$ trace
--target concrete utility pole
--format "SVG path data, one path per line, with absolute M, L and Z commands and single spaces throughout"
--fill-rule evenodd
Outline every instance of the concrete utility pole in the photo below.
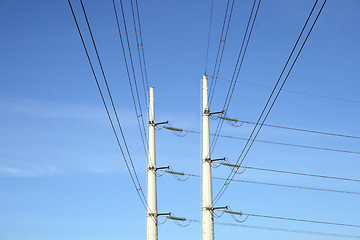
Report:
M 156 180 L 156 167 L 155 144 L 155 122 L 154 99 L 154 87 L 150 87 L 149 111 L 149 145 L 147 179 L 147 201 L 148 205 L 146 219 L 147 219 L 146 238 L 148 240 L 158 240 L 158 231 L 157 220 L 158 216 L 157 209 L 157 203 Z
M 202 145 L 203 143 L 202 158 L 202 240 L 214 240 L 214 232 L 213 209 L 212 188 L 211 165 L 210 142 L 209 122 L 209 118 L 210 112 L 208 102 L 208 91 L 207 76 L 203 75 L 202 85 L 203 89 L 202 93 L 203 97 L 202 102 L 203 106 L 202 111 Z

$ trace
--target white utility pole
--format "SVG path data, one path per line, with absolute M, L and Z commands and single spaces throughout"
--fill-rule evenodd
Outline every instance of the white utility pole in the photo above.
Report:
M 214 240 L 214 232 L 213 209 L 212 188 L 211 165 L 210 142 L 209 122 L 209 118 L 210 112 L 208 102 L 208 91 L 207 76 L 203 74 L 202 87 L 203 89 L 202 93 L 203 97 L 202 102 L 203 106 L 202 111 L 202 142 L 203 146 L 202 155 L 202 240 Z
M 158 240 L 158 232 L 157 219 L 158 215 L 157 210 L 157 204 L 156 181 L 156 169 L 155 146 L 155 122 L 154 99 L 154 87 L 150 87 L 149 111 L 149 152 L 148 159 L 147 182 L 147 204 L 148 204 L 146 217 L 147 221 L 146 236 L 146 240 Z

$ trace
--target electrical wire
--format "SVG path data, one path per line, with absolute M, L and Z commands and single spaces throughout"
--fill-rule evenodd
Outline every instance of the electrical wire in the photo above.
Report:
M 128 82 L 130 87 L 132 99 L 135 111 L 138 127 L 139 127 L 140 135 L 147 161 L 148 161 L 148 145 L 146 129 L 144 123 L 141 107 L 139 109 L 140 103 L 139 94 L 138 94 L 135 75 L 134 68 L 132 68 L 133 70 L 134 81 L 136 90 L 135 92 L 132 83 L 130 73 L 129 66 L 126 55 L 123 38 L 121 31 L 118 15 L 118 13 L 116 7 L 115 0 L 113 0 L 113 6 L 119 37 L 124 60 L 128 79 Z M 134 92 L 137 93 L 138 104 L 137 106 L 136 99 Z M 131 51 L 130 46 L 128 49 L 130 53 Z M 139 116 L 141 117 L 142 121 L 140 121 Z M 125 22 L 124 20 L 124 24 L 126 24 Z M 132 62 L 131 63 L 133 66 Z
M 252 8 L 248 24 L 245 33 L 244 37 L 237 60 L 235 66 L 235 67 L 227 94 L 225 100 L 223 108 L 224 112 L 222 115 L 223 117 L 227 111 L 234 92 L 239 75 L 248 46 L 252 33 L 253 29 L 258 13 L 259 7 L 260 9 L 261 0 L 259 0 L 250 29 L 246 42 L 244 50 L 243 49 L 244 44 L 246 35 L 250 22 L 251 16 L 252 16 L 255 5 L 256 0 L 254 0 L 254 4 Z M 212 153 L 214 149 L 218 139 L 218 135 L 220 134 L 223 123 L 223 120 L 220 120 L 217 126 L 215 133 L 215 135 L 212 141 L 210 150 Z
M 136 172 L 130 153 L 122 130 L 118 116 L 109 86 L 105 74 L 101 61 L 92 32 L 88 18 L 82 0 L 80 0 L 81 5 L 82 9 L 86 22 L 91 38 L 93 45 L 99 64 L 104 80 L 106 87 L 111 103 L 120 131 L 126 150 L 135 176 L 137 183 L 138 181 L 139 186 L 141 185 L 137 175 Z M 145 198 L 145 196 L 143 192 L 142 193 L 144 198 Z
M 349 138 L 356 139 L 360 139 L 360 136 L 347 135 L 343 134 L 326 132 L 315 130 L 302 129 L 293 127 L 282 126 L 278 125 L 266 124 L 262 124 L 262 126 L 284 129 L 288 130 L 299 131 L 303 132 L 319 134 L 333 136 Z M 238 122 L 247 124 L 256 125 L 256 123 L 255 122 L 240 120 L 235 121 Z
M 323 95 L 316 94 L 304 92 L 302 91 L 298 91 L 287 89 L 283 89 L 282 91 L 296 94 L 309 96 L 327 99 L 329 100 L 340 101 L 344 102 L 360 104 L 360 101 L 348 99 L 341 98 Z M 238 81 L 239 84 L 247 85 L 264 88 L 270 89 L 274 88 L 273 87 L 266 85 L 259 84 L 245 81 Z M 218 79 L 223 80 L 230 82 L 231 80 L 226 78 L 218 77 L 216 77 Z M 216 76 L 210 76 L 208 75 L 209 78 L 215 78 L 215 77 Z
M 314 220 L 302 219 L 283 217 L 276 216 L 264 215 L 248 213 L 243 213 L 243 215 L 247 215 L 251 217 L 256 217 L 267 218 L 283 220 L 293 221 L 311 223 L 320 224 L 333 225 L 338 226 L 351 227 L 360 228 L 360 225 L 343 223 L 330 222 L 326 221 L 320 221 Z
M 138 4 L 138 0 L 135 0 L 136 6 L 136 11 L 138 20 L 139 36 L 141 43 L 141 48 L 143 63 L 144 71 L 145 75 L 146 89 L 149 89 L 149 82 L 148 77 L 146 64 L 145 57 L 144 46 L 144 42 L 143 40 L 141 27 L 140 14 Z
M 267 107 L 271 100 L 273 95 L 288 64 L 302 35 L 310 18 L 315 7 L 318 1 L 316 1 L 299 36 L 291 53 L 286 63 L 270 96 L 251 134 L 245 146 L 238 159 L 236 165 L 240 162 L 240 166 L 245 159 L 254 142 L 260 131 L 262 127 L 262 124 L 257 130 L 257 125 L 260 123 L 261 119 L 267 108 Z M 282 83 L 280 88 L 270 106 L 266 114 L 261 123 L 264 124 L 281 91 L 288 78 L 305 44 L 323 9 L 327 1 L 325 0 L 322 5 L 316 17 L 297 54 L 283 82 Z M 219 200 L 228 187 L 231 182 L 231 180 L 236 173 L 236 169 L 235 172 L 230 172 L 228 179 L 218 193 L 215 198 L 215 204 Z M 252 136 L 256 129 L 257 131 L 253 139 Z M 246 149 L 247 145 L 251 140 L 251 142 L 248 148 Z M 244 151 L 246 153 L 243 155 Z
M 335 237 L 341 238 L 356 239 L 360 239 L 360 236 L 354 235 L 341 234 L 335 233 L 321 232 L 302 230 L 283 228 L 278 228 L 262 226 L 254 225 L 238 224 L 234 223 L 218 222 L 217 221 L 213 223 L 217 225 L 236 227 L 251 229 L 261 230 L 272 231 L 284 232 L 291 233 L 299 234 L 314 235 L 320 236 Z M 201 221 L 196 219 L 188 219 L 196 223 L 201 223 Z
M 290 185 L 274 183 L 265 182 L 255 181 L 245 180 L 237 179 L 233 179 L 231 180 L 235 182 L 248 183 L 262 185 L 291 188 L 308 190 L 321 191 L 330 192 L 347 194 L 358 195 L 360 194 L 360 192 L 346 191 L 342 190 L 338 190 L 322 188 L 317 188 L 301 186 L 294 185 Z M 196 177 L 200 178 L 202 176 L 195 174 L 183 173 L 182 171 L 182 176 Z M 227 178 L 219 177 L 213 177 L 213 179 L 220 180 L 227 180 Z M 170 172 L 169 173 L 173 175 L 175 175 Z
M 302 148 L 311 149 L 328 151 L 344 153 L 353 154 L 360 154 L 360 152 L 356 151 L 345 150 L 339 149 L 329 148 L 313 146 L 306 145 L 302 145 L 289 143 L 277 142 L 273 141 L 263 140 L 256 139 L 255 142 L 265 143 L 272 144 L 287 146 Z M 235 136 L 223 135 L 218 135 L 218 137 L 219 137 L 242 140 L 246 141 L 249 139 L 247 138 L 239 137 Z M 184 132 L 196 134 L 202 134 L 198 131 L 188 130 L 183 130 Z M 209 135 L 215 136 L 215 134 L 211 134 Z
M 279 173 L 286 174 L 296 175 L 321 178 L 336 180 L 351 181 L 356 182 L 360 182 L 360 179 L 356 179 L 339 177 L 330 176 L 313 174 L 307 173 L 296 172 L 280 170 L 264 168 L 253 167 L 249 166 L 240 166 L 240 168 L 263 171 Z
M 118 145 L 124 160 L 127 169 L 136 191 L 143 206 L 147 209 L 147 205 L 145 196 L 142 190 L 140 182 L 138 180 L 135 168 L 133 166 L 131 157 L 129 160 L 131 162 L 134 174 L 132 172 L 130 166 L 128 162 L 121 144 L 112 119 L 108 108 L 103 94 L 97 77 L 91 60 L 82 34 L 75 14 L 70 0 L 68 0 L 68 3 L 79 35 L 90 66 L 100 95 L 105 109 L 110 123 Z M 115 115 L 116 115 L 120 131 L 122 133 L 122 129 L 115 109 Z M 122 134 L 123 140 L 126 147 L 128 155 L 130 155 L 127 147 L 125 139 L 123 134 Z M 81 2 L 84 14 L 86 17 L 86 13 Z M 112 98 L 110 94 L 110 100 Z M 91 36 L 93 38 L 92 33 Z M 87 21 L 87 16 L 86 19 Z M 105 78 L 104 79 L 106 82 Z
M 146 65 L 144 65 L 145 61 L 144 62 L 145 56 L 143 60 L 141 52 L 143 53 L 144 52 L 140 50 L 140 46 L 143 51 L 143 46 L 142 37 L 140 39 L 140 36 L 142 36 L 141 32 L 140 18 L 138 9 L 138 5 L 137 0 L 135 0 L 136 4 L 136 7 L 134 12 L 134 7 L 133 0 L 130 1 L 131 5 L 131 9 L 134 27 L 135 34 L 137 46 L 137 50 L 140 68 L 142 82 L 143 84 L 143 88 L 145 99 L 147 99 L 147 89 L 149 89 L 148 81 L 147 76 Z M 135 17 L 135 10 L 136 12 L 137 17 Z M 141 39 L 141 41 L 138 40 Z
M 235 0 L 232 0 L 232 2 L 229 15 L 225 32 L 224 36 L 224 32 L 227 16 L 230 0 L 228 0 L 225 13 L 222 29 L 219 42 L 216 58 L 214 66 L 213 75 L 218 77 L 220 69 L 226 44 L 227 40 L 227 36 L 229 31 L 230 24 Z M 209 91 L 210 89 L 210 97 L 209 106 L 211 106 L 212 101 L 214 92 L 215 90 L 217 80 L 216 77 L 211 79 L 213 80 L 211 81 Z M 220 59 L 219 58 L 219 54 L 221 50 Z
M 210 43 L 211 30 L 212 24 L 213 10 L 214 0 L 211 0 L 210 12 L 209 25 L 208 36 L 207 47 L 205 61 L 205 68 L 204 72 L 206 76 L 208 61 L 208 57 L 209 53 Z
M 314 177 L 327 179 L 336 180 L 349 181 L 356 182 L 360 182 L 360 179 L 358 179 L 339 177 L 329 176 L 316 174 L 306 173 L 297 172 L 280 170 L 265 168 L 254 167 L 248 166 L 239 166 L 231 164 L 225 157 L 224 161 L 227 162 L 224 164 L 220 163 L 220 165 L 223 165 L 228 166 L 231 168 L 241 168 L 245 169 L 241 172 L 237 172 L 239 175 L 243 173 L 248 169 L 252 170 L 263 171 L 279 173 L 284 174 L 296 175 L 310 177 Z

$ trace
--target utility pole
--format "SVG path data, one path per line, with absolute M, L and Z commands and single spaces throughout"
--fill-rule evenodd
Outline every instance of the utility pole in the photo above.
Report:
M 213 209 L 212 188 L 211 165 L 210 140 L 209 124 L 209 120 L 210 112 L 208 102 L 208 92 L 207 75 L 203 75 L 202 84 L 202 93 L 203 97 L 202 102 L 203 106 L 202 111 L 202 142 L 203 146 L 202 153 L 202 240 L 214 240 L 214 232 Z
M 146 236 L 146 240 L 158 240 L 158 227 L 157 220 L 158 216 L 157 209 L 157 203 L 156 180 L 156 171 L 155 140 L 155 122 L 154 99 L 154 87 L 150 87 L 149 110 L 149 150 L 148 154 L 147 183 L 147 204 L 148 204 L 146 217 L 147 221 Z

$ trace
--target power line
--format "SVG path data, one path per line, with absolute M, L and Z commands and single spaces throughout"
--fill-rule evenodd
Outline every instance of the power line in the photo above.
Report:
M 360 152 L 347 150 L 338 149 L 330 148 L 319 147 L 315 146 L 303 145 L 289 143 L 277 142 L 273 141 L 263 140 L 255 139 L 257 140 L 251 139 L 257 142 L 272 144 L 287 146 L 303 148 L 311 149 L 328 151 L 344 153 L 353 154 L 360 154 Z M 248 138 L 239 137 L 235 136 L 223 135 L 216 135 L 219 137 L 248 141 Z M 200 132 L 199 131 L 187 130 L 182 130 L 185 132 L 189 133 L 200 134 Z M 211 134 L 209 135 L 215 136 L 215 134 Z
M 229 223 L 219 222 L 215 222 L 215 224 L 227 226 L 237 227 L 253 229 L 261 230 L 276 231 L 293 233 L 300 234 L 316 235 L 321 236 L 335 237 L 344 238 L 356 239 L 360 239 L 360 236 L 343 234 L 331 233 L 324 232 L 320 232 L 301 230 L 282 228 L 276 228 L 272 227 L 258 226 L 241 224 Z M 192 220 L 190 221 L 197 222 L 201 222 L 198 220 Z
M 134 12 L 134 7 L 133 0 L 130 1 L 131 5 L 131 8 L 133 21 L 135 34 L 137 46 L 137 50 L 139 61 L 141 76 L 142 82 L 143 84 L 143 88 L 145 99 L 147 99 L 147 89 L 149 89 L 147 74 L 145 62 L 144 60 L 145 58 L 143 55 L 143 60 L 140 48 L 141 46 L 142 52 L 143 53 L 144 53 L 143 48 L 142 36 L 141 31 L 140 19 L 137 0 L 135 0 L 136 5 L 136 7 Z M 136 13 L 137 17 L 135 17 L 135 11 Z M 139 43 L 139 39 L 140 37 L 141 41 Z M 138 35 L 138 31 L 139 29 L 139 33 Z
M 120 131 L 129 157 L 131 165 L 133 169 L 136 180 L 138 182 L 139 186 L 141 185 L 135 170 L 135 168 L 126 142 L 125 137 L 122 130 L 118 116 L 113 99 L 110 90 L 101 61 L 96 45 L 92 32 L 88 18 L 82 0 L 80 0 L 81 5 L 86 22 L 91 38 L 94 48 L 99 64 L 104 80 L 106 87 L 111 103 Z M 143 192 L 142 192 L 144 199 L 145 197 L 145 196 Z
M 303 234 L 312 235 L 323 236 L 334 237 L 345 238 L 356 239 L 360 239 L 360 236 L 354 235 L 340 234 L 334 233 L 320 232 L 312 231 L 300 230 L 283 228 L 279 228 L 260 226 L 252 225 L 240 224 L 221 222 L 213 222 L 218 225 L 237 227 L 252 229 L 262 230 L 273 231 L 286 232 L 290 233 Z M 187 220 L 192 222 L 201 223 L 201 221 L 196 219 L 187 219 Z
M 116 20 L 117 27 L 120 41 L 124 60 L 128 79 L 129 84 L 131 92 L 132 99 L 135 111 L 137 122 L 139 128 L 142 144 L 144 148 L 145 153 L 146 157 L 148 155 L 147 150 L 147 138 L 146 129 L 144 123 L 139 96 L 137 87 L 135 74 L 133 65 L 132 58 L 131 58 L 131 62 L 133 73 L 134 80 L 136 91 L 134 91 L 132 83 L 130 73 L 129 66 L 126 55 L 123 39 L 120 26 L 118 15 L 116 8 L 115 0 L 113 0 L 113 7 Z M 131 56 L 131 51 L 130 46 L 128 40 L 128 50 Z M 135 96 L 134 92 L 137 94 L 138 105 L 137 105 Z M 124 20 L 124 24 L 126 27 L 125 17 L 123 11 L 122 11 L 123 15 Z M 121 1 L 120 1 L 122 9 L 123 10 L 122 3 Z M 139 116 L 143 120 L 141 121 L 139 120 Z
M 205 61 L 205 68 L 204 72 L 206 76 L 207 69 L 208 59 L 209 52 L 210 42 L 211 31 L 212 23 L 213 10 L 214 0 L 211 0 L 210 12 L 209 23 L 208 37 L 207 46 Z
M 284 217 L 265 215 L 255 214 L 247 213 L 243 213 L 241 214 L 254 217 L 269 218 L 274 219 L 285 220 L 301 222 L 311 223 L 320 224 L 333 225 L 340 226 L 351 227 L 360 228 L 360 225 L 351 224 L 341 223 L 332 222 L 324 221 L 311 220 L 305 219 L 301 219 Z
M 142 111 L 140 98 L 139 96 L 137 83 L 135 71 L 131 50 L 130 44 L 127 27 L 126 21 L 122 0 L 119 0 L 120 4 L 123 21 L 123 22 L 125 33 L 127 44 L 128 51 L 133 75 L 136 93 L 137 98 L 140 112 L 140 116 L 142 120 L 142 124 L 144 131 L 145 139 L 147 139 L 146 126 L 145 128 L 144 122 L 143 115 Z M 147 99 L 145 95 L 145 97 L 145 102 Z
M 131 170 L 126 158 L 125 154 L 123 150 L 117 133 L 113 122 L 110 115 L 108 108 L 97 77 L 85 43 L 76 17 L 72 6 L 70 0 L 68 0 L 69 6 L 75 23 L 82 43 L 84 49 L 90 66 L 97 86 L 100 95 L 105 109 L 112 128 L 114 134 L 118 145 L 124 160 L 126 166 L 136 191 L 145 209 L 147 208 L 146 198 L 142 190 L 140 182 L 138 180 L 135 168 L 134 168 L 130 154 L 128 149 L 126 143 L 118 117 L 115 108 L 114 110 L 117 120 L 122 136 L 132 167 L 134 174 Z M 88 22 L 82 1 L 81 2 L 82 8 L 88 24 Z M 109 95 L 112 103 L 113 103 L 111 95 Z M 101 62 L 99 57 L 99 64 Z M 90 30 L 90 25 L 88 25 L 88 26 Z M 92 41 L 93 37 L 91 33 Z M 106 79 L 104 76 L 104 82 Z M 110 94 L 110 91 L 107 92 Z
M 315 235 L 320 236 L 336 237 L 340 238 L 359 239 L 360 239 L 360 236 L 356 235 L 341 234 L 335 233 L 324 232 L 312 231 L 294 229 L 284 228 L 270 227 L 254 225 L 240 224 L 233 223 L 221 222 L 216 221 L 214 224 L 226 226 L 237 227 L 260 230 L 273 231 L 283 232 L 299 234 Z M 196 223 L 200 223 L 203 221 L 196 219 L 194 219 L 178 218 L 182 221 L 188 221 L 189 223 L 193 222 Z M 167 217 L 171 220 L 172 218 Z
M 360 139 L 360 137 L 359 136 L 347 135 L 343 134 L 326 132 L 315 130 L 302 129 L 293 127 L 282 126 L 278 125 L 266 124 L 262 124 L 262 126 L 277 128 L 285 129 L 287 130 L 300 131 L 309 133 L 313 133 L 325 135 L 341 137 L 357 139 Z M 236 120 L 237 122 L 249 124 L 253 125 L 257 125 L 256 124 L 255 122 L 239 120 Z
M 259 0 L 255 13 L 246 42 L 244 50 L 243 52 L 243 49 L 247 33 L 249 28 L 250 20 L 252 16 L 256 1 L 257 0 L 254 0 L 254 2 L 249 19 L 246 29 L 245 33 L 240 50 L 238 56 L 237 60 L 230 84 L 225 100 L 224 104 L 223 109 L 226 112 L 229 107 L 230 102 L 234 92 L 239 75 L 247 49 L 251 36 L 258 12 L 261 2 L 261 0 Z M 211 153 L 214 149 L 218 139 L 218 135 L 220 134 L 223 123 L 221 119 L 217 126 L 213 140 L 211 146 Z M 224 116 L 224 114 L 221 115 Z
M 240 162 L 240 166 L 245 159 L 254 142 L 260 131 L 262 127 L 262 125 L 257 129 L 257 127 L 261 120 L 262 119 L 261 125 L 264 124 L 276 101 L 293 68 L 307 40 L 325 5 L 327 0 L 324 1 L 316 17 L 297 54 L 281 85 L 281 86 L 271 104 L 263 120 L 262 117 L 266 110 L 268 105 L 270 102 L 274 93 L 289 62 L 305 29 L 309 20 L 318 1 L 316 1 L 309 15 L 303 28 L 285 65 L 269 98 L 249 138 L 238 159 L 236 164 Z M 237 169 L 235 171 L 230 173 L 228 179 L 219 192 L 215 198 L 215 203 L 218 201 L 226 190 L 232 179 L 236 173 Z M 257 131 L 254 137 L 252 139 L 253 133 L 257 130 Z M 251 140 L 251 142 L 248 148 L 246 147 Z M 244 151 L 246 153 L 243 155 Z
M 227 37 L 231 20 L 235 0 L 232 0 L 231 8 L 230 11 L 227 23 L 225 34 L 225 37 L 224 35 L 224 31 L 226 23 L 227 15 L 229 7 L 230 0 L 228 0 L 227 4 L 221 33 L 217 52 L 213 73 L 214 77 L 219 75 L 220 68 L 222 61 L 226 43 L 227 41 Z M 210 97 L 209 106 L 211 106 L 211 104 L 214 92 L 216 85 L 216 81 L 217 81 L 216 77 L 212 79 L 210 86 Z M 220 59 L 219 60 L 219 55 L 221 49 Z
M 146 63 L 145 59 L 144 46 L 144 42 L 143 42 L 141 26 L 140 15 L 138 4 L 138 0 L 135 0 L 136 6 L 136 11 L 138 20 L 139 30 L 139 36 L 141 43 L 140 47 L 141 47 L 142 56 L 144 69 L 146 85 L 146 88 L 149 89 L 148 77 Z
M 305 95 L 309 96 L 322 98 L 331 100 L 347 102 L 351 103 L 355 103 L 360 104 L 360 101 L 335 97 L 322 95 L 311 93 L 293 90 L 287 89 L 282 89 L 283 92 L 287 92 L 301 95 Z M 253 83 L 245 81 L 238 81 L 239 84 L 247 85 L 264 88 L 270 89 L 274 88 L 273 87 L 266 85 L 259 84 L 257 83 Z M 230 82 L 231 80 L 226 78 L 218 77 L 216 77 L 217 79 L 228 81 Z M 207 76 L 210 78 L 216 78 L 214 77 L 216 76 Z
M 265 182 L 255 181 L 236 179 L 232 179 L 232 181 L 237 182 L 254 184 L 281 187 L 310 190 L 330 192 L 347 194 L 358 195 L 360 194 L 360 192 L 347 191 L 341 190 L 328 189 L 324 188 L 304 187 L 306 186 L 290 185 L 282 184 Z M 183 173 L 171 171 L 167 171 L 167 173 L 174 175 L 179 175 L 191 177 L 196 177 L 200 178 L 202 176 L 195 174 Z M 227 178 L 219 177 L 213 177 L 213 179 L 222 180 L 227 180 Z M 180 179 L 180 181 L 184 181 L 182 180 Z
M 313 177 L 323 178 L 327 179 L 340 180 L 347 181 L 360 182 L 360 179 L 345 178 L 339 177 L 330 176 L 313 174 L 307 173 L 296 172 L 280 170 L 264 168 L 253 167 L 249 166 L 240 166 L 240 168 L 263 171 L 273 172 L 287 174 L 304 176 Z

